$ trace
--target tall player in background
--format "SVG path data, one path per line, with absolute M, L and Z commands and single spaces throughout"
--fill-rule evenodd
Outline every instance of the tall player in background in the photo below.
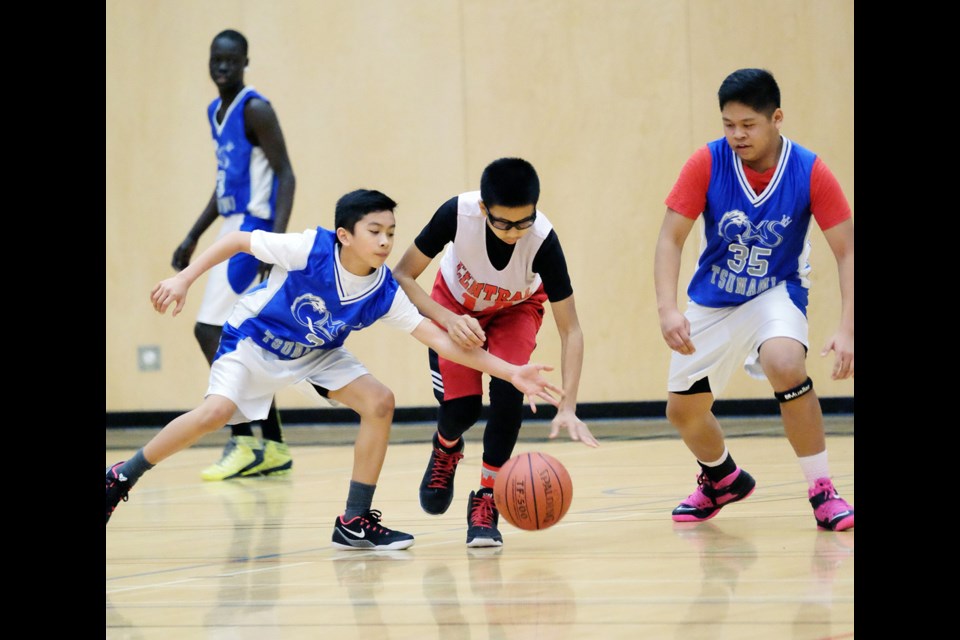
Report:
M 666 201 L 667 208 L 655 250 L 655 283 L 660 325 L 664 340 L 673 351 L 669 370 L 667 416 L 701 466 L 696 490 L 673 510 L 672 519 L 679 522 L 702 521 L 714 517 L 724 505 L 746 498 L 755 490 L 755 480 L 735 463 L 726 446 L 723 431 L 712 410 L 715 395 L 721 394 L 734 370 L 742 365 L 754 377 L 767 379 L 779 404 L 785 432 L 802 469 L 818 529 L 838 531 L 854 528 L 854 509 L 836 491 L 830 475 L 822 412 L 819 400 L 805 367 L 808 345 L 809 233 L 815 220 L 837 261 L 841 299 L 838 329 L 823 347 L 821 357 L 835 351 L 834 380 L 854 377 L 854 232 L 851 209 L 835 177 L 819 156 L 781 135 L 780 89 L 771 73 L 761 69 L 739 69 L 723 80 L 718 95 L 725 137 L 710 142 L 690 156 Z M 677 303 L 682 248 L 695 222 L 702 216 L 703 232 L 697 268 L 686 291 L 689 299 L 684 314 Z
M 217 182 L 211 198 L 184 240 L 173 254 L 172 266 L 179 272 L 189 265 L 199 238 L 220 215 L 223 219 L 218 238 L 237 230 L 246 231 L 261 230 L 282 233 L 286 231 L 294 200 L 295 178 L 277 116 L 269 101 L 252 87 L 244 84 L 244 73 L 249 63 L 247 38 L 235 30 L 225 30 L 216 35 L 210 47 L 209 73 L 220 94 L 207 108 L 217 159 Z M 251 423 L 231 425 L 231 436 L 218 462 L 203 470 L 201 475 L 204 480 L 217 481 L 236 477 L 289 473 L 293 463 L 288 447 L 284 442 L 279 414 L 274 401 L 266 419 L 261 422 L 262 443 L 254 436 Z M 268 275 L 270 268 L 248 253 L 240 253 L 211 269 L 194 330 L 195 336 L 207 360 L 211 365 L 217 351 L 223 326 L 239 297 Z
M 549 299 L 561 342 L 561 369 L 564 394 L 551 425 L 550 439 L 566 428 L 572 439 L 597 448 L 597 440 L 575 412 L 583 358 L 584 343 L 564 254 L 553 224 L 536 208 L 541 186 L 534 166 L 521 158 L 501 158 L 488 165 L 481 176 L 480 190 L 459 194 L 442 204 L 395 267 L 394 276 L 421 313 L 445 329 L 456 344 L 467 349 L 482 348 L 516 365 L 529 361 L 544 314 L 544 303 Z M 455 470 L 464 453 L 463 433 L 480 419 L 482 404 L 482 373 L 430 351 L 429 358 L 435 396 L 440 403 L 437 429 L 432 440 L 431 455 L 419 489 L 420 506 L 429 514 L 444 514 L 453 500 Z M 522 424 L 523 396 L 512 384 L 493 377 L 489 383 L 490 414 L 483 435 L 482 465 L 479 490 L 469 493 L 466 544 L 470 547 L 502 546 L 502 537 L 497 527 L 499 518 L 492 491 L 498 470 L 511 456 Z M 447 244 L 430 295 L 415 280 Z

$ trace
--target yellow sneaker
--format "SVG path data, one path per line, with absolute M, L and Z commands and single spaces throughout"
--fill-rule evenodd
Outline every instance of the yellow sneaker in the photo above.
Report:
M 208 481 L 218 481 L 256 473 L 252 470 L 264 461 L 264 450 L 257 438 L 250 436 L 232 436 L 223 450 L 222 458 L 215 464 L 208 467 L 201 472 L 202 479 Z
M 289 474 L 292 468 L 292 460 L 287 444 L 264 439 L 263 448 L 263 458 L 261 463 L 242 473 L 243 476 L 253 475 L 257 474 L 264 475 L 284 475 Z

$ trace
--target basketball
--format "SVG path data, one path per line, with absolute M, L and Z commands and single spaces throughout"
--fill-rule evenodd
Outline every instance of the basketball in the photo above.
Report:
M 499 469 L 494 486 L 494 499 L 501 516 L 511 524 L 523 530 L 541 530 L 551 527 L 562 519 L 570 507 L 573 495 L 571 478 L 567 470 L 556 458 L 544 453 L 530 452 L 513 456 Z

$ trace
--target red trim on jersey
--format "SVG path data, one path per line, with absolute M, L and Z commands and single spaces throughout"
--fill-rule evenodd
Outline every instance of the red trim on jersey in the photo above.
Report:
M 704 209 L 711 171 L 712 159 L 708 147 L 704 145 L 693 153 L 683 167 L 678 178 L 664 203 L 671 209 L 691 219 L 696 219 Z M 815 160 L 812 171 L 810 188 L 811 198 L 811 212 L 819 227 L 824 231 L 852 217 L 850 206 L 836 178 L 819 156 Z M 776 167 L 762 173 L 755 172 L 744 164 L 744 172 L 754 192 L 759 193 L 769 184 Z

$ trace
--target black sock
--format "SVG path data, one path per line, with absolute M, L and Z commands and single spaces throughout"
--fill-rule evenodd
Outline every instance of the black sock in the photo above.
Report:
M 231 430 L 232 437 L 245 436 L 253 437 L 252 423 L 247 422 L 229 426 Z
M 263 439 L 283 443 L 282 426 L 278 409 L 276 407 L 275 401 L 272 401 L 270 409 L 267 418 L 261 422 L 261 431 Z
M 703 471 L 710 480 L 714 482 L 719 482 L 736 470 L 737 466 L 732 457 L 728 452 L 725 460 L 720 465 L 713 467 L 709 467 L 698 461 Z
M 371 507 L 376 485 L 370 485 L 351 480 L 343 520 L 348 521 L 359 515 L 365 514 Z

